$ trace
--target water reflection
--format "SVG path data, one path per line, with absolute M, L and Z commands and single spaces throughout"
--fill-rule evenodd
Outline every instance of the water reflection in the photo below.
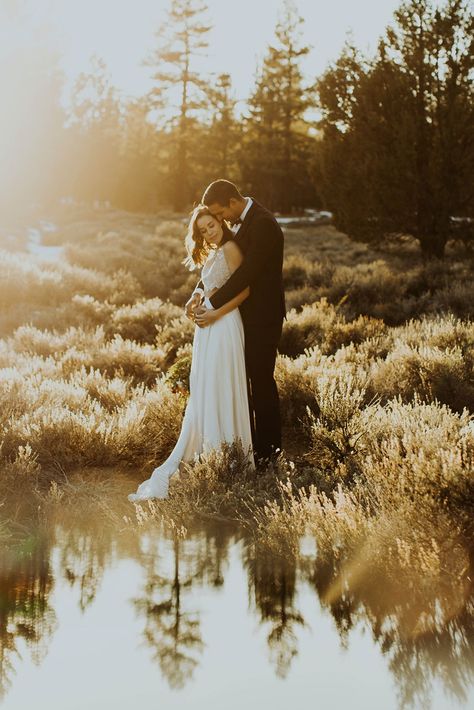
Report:
M 315 588 L 322 605 L 329 610 L 336 624 L 342 642 L 347 648 L 352 630 L 362 623 L 370 629 L 373 640 L 387 659 L 388 666 L 396 681 L 399 707 L 431 707 L 433 682 L 437 679 L 441 680 L 445 692 L 453 701 L 466 702 L 474 683 L 474 595 L 472 558 L 462 577 L 443 580 L 441 584 L 424 587 L 421 595 L 417 586 L 417 577 L 408 578 L 406 573 L 397 578 L 385 576 L 379 565 L 368 570 L 364 563 L 362 570 L 346 569 L 339 564 L 318 558 L 305 561 L 306 577 Z
M 159 665 L 163 675 L 172 688 L 183 688 L 199 663 L 204 646 L 201 633 L 199 609 L 195 608 L 197 599 L 195 587 L 205 581 L 220 585 L 222 581 L 222 545 L 216 544 L 212 536 L 199 535 L 188 541 L 184 541 L 176 534 L 168 545 L 164 539 L 156 539 L 151 541 L 143 562 L 146 572 L 142 594 L 133 600 L 136 610 L 145 617 L 144 636 L 148 645 L 153 649 L 153 658 Z
M 200 613 L 196 606 L 199 596 L 195 588 L 206 585 L 220 587 L 224 582 L 223 567 L 226 562 L 231 530 L 210 524 L 203 529 L 195 528 L 188 540 L 175 533 L 169 541 L 162 538 L 152 538 L 145 558 L 146 577 L 142 596 L 133 600 L 135 607 L 146 619 L 144 635 L 148 644 L 153 650 L 153 659 L 158 662 L 163 675 L 171 687 L 176 689 L 183 688 L 200 662 L 205 645 L 201 635 Z
M 28 532 L 23 539 L 10 546 L 3 545 L 0 561 L 0 699 L 4 698 L 13 681 L 15 670 L 14 661 L 21 656 L 18 647 L 20 642 L 24 641 L 30 650 L 34 663 L 40 664 L 47 654 L 49 640 L 57 627 L 56 616 L 49 599 L 54 581 L 51 574 L 49 557 L 50 551 L 48 541 L 40 534 L 35 535 Z
M 276 558 L 263 549 L 256 545 L 248 544 L 244 549 L 244 566 L 247 572 L 249 589 L 249 598 L 258 613 L 260 622 L 269 628 L 267 635 L 267 641 L 269 652 L 269 657 L 277 675 L 282 678 L 287 677 L 293 658 L 298 654 L 297 628 L 305 626 L 305 621 L 302 615 L 295 605 L 295 597 L 297 574 L 296 562 L 283 558 Z
M 28 647 L 34 664 L 42 665 L 58 627 L 55 605 L 67 589 L 74 590 L 81 613 L 92 608 L 109 573 L 123 560 L 133 560 L 137 570 L 133 595 L 127 599 L 140 628 L 135 649 L 131 643 L 123 652 L 132 655 L 140 645 L 169 688 L 182 691 L 191 683 L 196 683 L 207 662 L 209 647 L 209 610 L 220 596 L 227 600 L 229 614 L 242 614 L 236 623 L 242 624 L 249 614 L 266 641 L 266 656 L 258 660 L 262 667 L 269 664 L 278 678 L 288 680 L 295 665 L 309 649 L 303 637 L 321 618 L 330 616 L 341 645 L 350 651 L 351 639 L 361 625 L 370 631 L 373 646 L 378 649 L 397 685 L 397 702 L 388 684 L 386 707 L 431 707 L 434 683 L 441 684 L 452 707 L 472 699 L 474 679 L 474 599 L 472 587 L 472 568 L 459 580 L 452 580 L 426 594 L 419 596 L 415 576 L 410 586 L 405 579 L 389 579 L 373 569 L 361 574 L 343 568 L 339 563 L 309 555 L 293 561 L 270 555 L 236 529 L 218 524 L 199 524 L 184 537 L 178 532 L 146 528 L 140 531 L 121 529 L 115 519 L 107 522 L 84 514 L 46 527 L 25 527 L 24 534 L 2 542 L 0 629 L 0 690 L 2 699 L 7 697 L 23 659 L 18 646 Z M 240 608 L 226 579 L 233 574 L 247 579 L 248 600 Z M 370 682 L 370 667 L 365 682 Z
M 79 588 L 79 607 L 83 611 L 94 601 L 101 581 L 107 567 L 112 561 L 112 539 L 98 538 L 93 530 L 86 530 L 78 528 L 72 528 L 61 531 L 61 544 L 59 548 L 60 556 L 60 564 L 64 576 L 72 589 Z

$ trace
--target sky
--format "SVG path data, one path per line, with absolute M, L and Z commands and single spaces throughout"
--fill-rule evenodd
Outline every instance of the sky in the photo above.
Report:
M 22 8 L 20 19 L 9 23 L 8 43 L 27 42 L 29 33 L 34 29 L 44 38 L 49 37 L 62 56 L 61 63 L 70 87 L 78 74 L 90 68 L 89 59 L 95 52 L 105 60 L 113 82 L 124 96 L 141 96 L 150 88 L 150 68 L 140 65 L 154 45 L 154 31 L 165 19 L 170 0 L 0 0 L 0 10 L 11 19 L 13 6 Z M 252 90 L 256 65 L 272 40 L 282 0 L 207 0 L 209 22 L 214 26 L 208 37 L 210 46 L 200 68 L 206 73 L 231 73 L 236 98 L 243 102 Z M 337 58 L 350 31 L 357 47 L 368 52 L 375 50 L 378 39 L 392 19 L 394 10 L 399 6 L 401 0 L 296 0 L 299 13 L 304 18 L 303 39 L 313 48 L 302 64 L 308 80 L 312 80 Z M 1 40 L 4 47 L 7 41 L 5 32 Z

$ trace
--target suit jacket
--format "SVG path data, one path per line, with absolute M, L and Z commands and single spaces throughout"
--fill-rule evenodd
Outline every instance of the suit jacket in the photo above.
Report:
M 284 240 L 283 232 L 272 213 L 254 200 L 239 230 L 235 236 L 235 240 L 243 252 L 244 260 L 238 269 L 232 274 L 228 280 L 209 300 L 214 308 L 219 308 L 233 298 L 248 286 L 250 287 L 250 296 L 239 306 L 245 326 L 267 326 L 281 324 L 286 312 L 282 273 Z

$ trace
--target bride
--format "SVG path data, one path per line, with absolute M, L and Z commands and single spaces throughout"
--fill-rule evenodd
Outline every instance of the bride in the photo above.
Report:
M 195 328 L 190 376 L 190 393 L 178 441 L 168 458 L 159 466 L 153 470 L 151 477 L 140 484 L 136 492 L 127 496 L 130 501 L 168 497 L 169 478 L 178 471 L 181 461 L 191 461 L 197 455 L 218 447 L 225 442 L 240 441 L 251 465 L 254 466 L 244 353 L 244 329 L 238 306 L 249 296 L 248 287 L 220 308 L 209 312 L 206 318 L 208 326 Z M 240 265 L 243 258 L 240 249 L 232 238 L 233 234 L 225 222 L 220 223 L 205 206 L 199 205 L 192 214 L 185 243 L 188 256 L 184 263 L 191 269 L 202 266 L 201 278 L 206 298 L 220 288 Z M 193 297 L 194 310 L 199 306 L 201 297 L 198 292 Z

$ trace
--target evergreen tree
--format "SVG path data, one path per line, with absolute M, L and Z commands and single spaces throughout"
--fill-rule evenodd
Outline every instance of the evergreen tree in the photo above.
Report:
M 448 0 L 444 7 L 436 9 L 426 0 L 410 0 L 403 3 L 395 14 L 396 25 L 387 29 L 386 37 L 380 41 L 376 57 L 370 62 L 360 60 L 345 50 L 338 63 L 321 78 L 318 85 L 323 118 L 324 137 L 318 153 L 319 171 L 327 204 L 335 212 L 338 226 L 353 236 L 367 240 L 384 238 L 388 235 L 408 232 L 416 236 L 425 255 L 441 257 L 457 223 L 452 216 L 469 214 L 473 205 L 472 185 L 474 176 L 473 101 L 473 14 L 464 0 Z
M 451 236 L 473 237 L 472 228 L 467 221 L 460 223 L 453 221 L 452 217 L 466 217 L 473 214 L 474 207 L 474 88 L 474 14 L 472 6 L 465 0 L 449 0 L 444 7 L 434 12 L 431 34 L 433 65 L 433 80 L 429 100 L 430 111 L 429 120 L 432 130 L 431 181 L 432 185 L 434 220 L 432 233 L 425 238 L 422 246 L 429 251 L 433 249 L 442 254 L 446 240 Z
M 71 153 L 70 160 L 75 167 L 72 188 L 75 194 L 90 200 L 107 200 L 115 203 L 117 199 L 118 180 L 120 159 L 119 155 L 121 135 L 121 108 L 116 89 L 112 84 L 104 60 L 95 55 L 91 58 L 91 71 L 79 74 L 73 88 L 70 117 L 70 139 Z
M 165 202 L 165 193 L 166 175 L 161 157 L 168 149 L 167 142 L 168 138 L 163 131 L 157 131 L 155 126 L 149 120 L 150 108 L 149 102 L 145 96 L 138 99 L 128 101 L 124 107 L 123 125 L 120 146 L 120 169 L 118 195 L 118 199 L 121 206 L 129 210 L 152 211 Z
M 257 75 L 255 90 L 249 101 L 250 114 L 246 122 L 246 138 L 241 160 L 241 166 L 244 182 L 272 208 L 287 211 L 292 207 L 299 207 L 314 202 L 314 194 L 308 172 L 308 166 L 312 140 L 309 134 L 309 124 L 305 118 L 307 110 L 312 104 L 312 88 L 304 85 L 300 60 L 310 51 L 308 46 L 301 45 L 301 27 L 302 21 L 292 0 L 285 0 L 281 19 L 278 23 L 275 31 L 276 39 L 275 46 L 270 46 Z
M 158 46 L 149 58 L 145 59 L 145 64 L 157 68 L 152 78 L 156 82 L 149 96 L 152 106 L 168 115 L 168 129 L 174 140 L 174 148 L 169 156 L 170 198 L 176 210 L 182 210 L 192 199 L 193 189 L 191 172 L 193 168 L 190 158 L 192 153 L 193 130 L 196 126 L 196 113 L 204 107 L 203 98 L 203 81 L 194 69 L 194 61 L 208 45 L 206 35 L 211 28 L 203 22 L 202 16 L 208 8 L 197 0 L 171 0 L 167 21 L 156 32 Z
M 241 132 L 235 117 L 235 107 L 237 102 L 232 91 L 232 82 L 230 74 L 224 73 L 218 75 L 215 82 L 208 80 L 205 91 L 208 101 L 209 122 L 207 132 L 207 137 L 204 143 L 204 158 L 202 162 L 206 177 L 211 179 L 218 175 L 238 182 L 236 158 L 237 148 L 241 138 Z
M 354 226 L 365 223 L 364 215 L 367 209 L 365 202 L 368 198 L 369 194 L 363 172 L 365 163 L 361 158 L 362 149 L 352 130 L 358 103 L 358 93 L 360 84 L 367 70 L 366 62 L 350 40 L 346 41 L 340 56 L 333 66 L 326 71 L 317 83 L 320 107 L 322 115 L 319 125 L 323 138 L 316 144 L 314 178 L 326 207 L 334 212 L 336 226 L 342 231 L 360 237 L 360 231 L 355 235 Z

